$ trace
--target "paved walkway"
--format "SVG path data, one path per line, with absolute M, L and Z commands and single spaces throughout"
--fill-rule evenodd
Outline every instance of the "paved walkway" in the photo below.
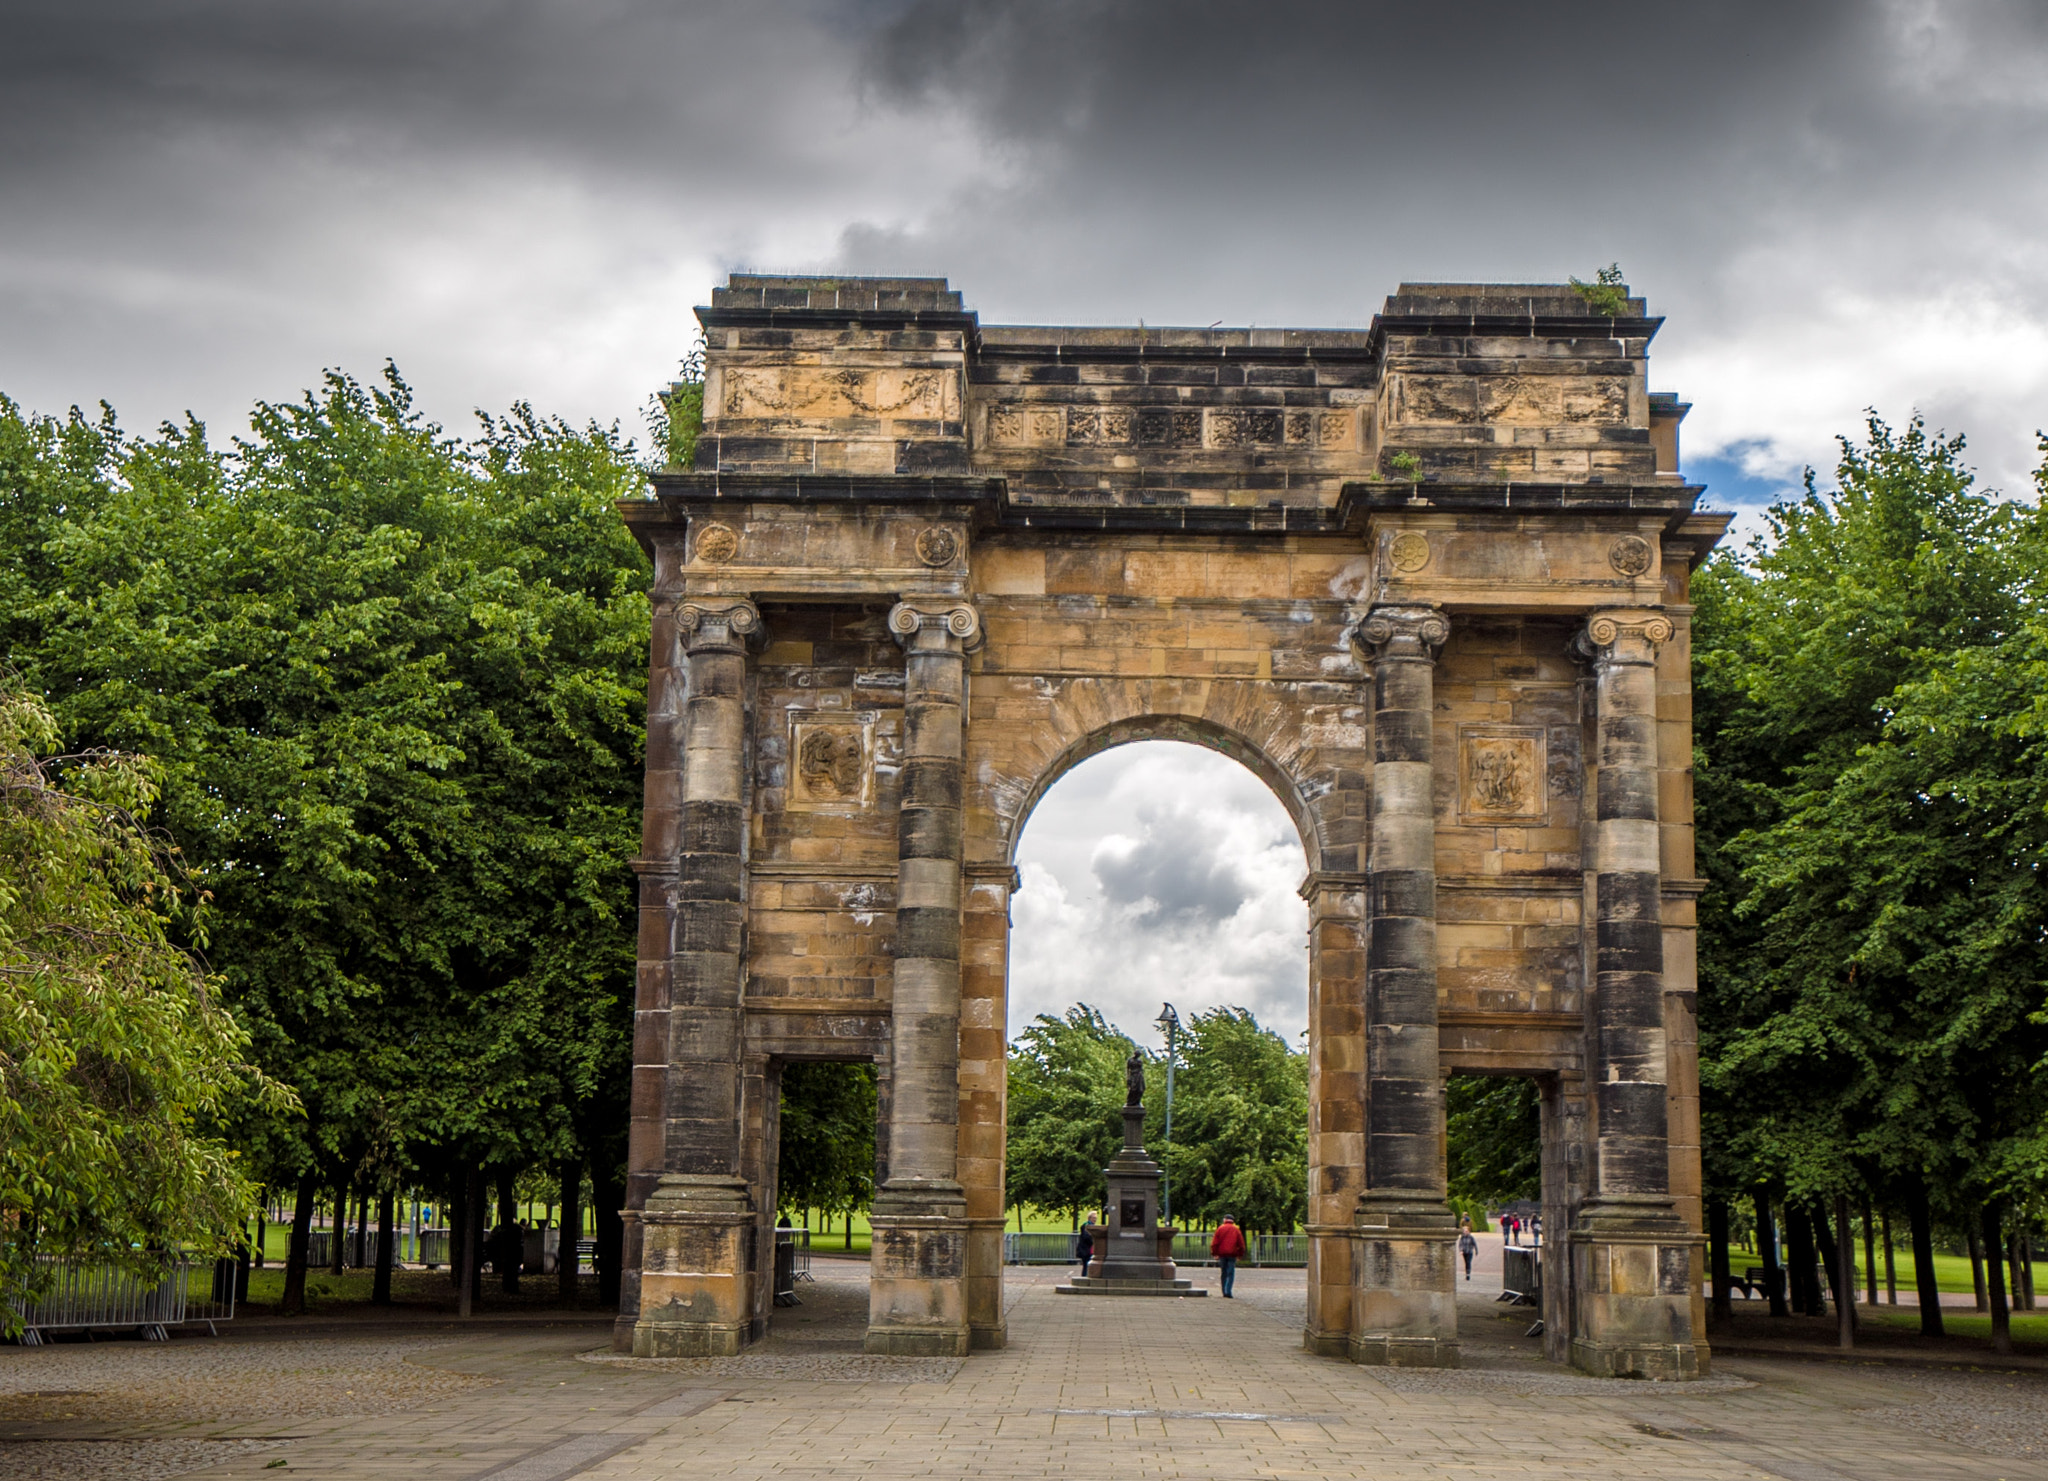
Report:
M 868 1358 L 858 1348 L 866 1270 L 822 1261 L 802 1308 L 780 1314 L 776 1337 L 738 1360 L 643 1364 L 597 1354 L 589 1328 L 431 1336 L 109 1343 L 0 1351 L 0 1476 L 431 1477 L 438 1481 L 626 1481 L 630 1478 L 977 1478 L 1504 1477 L 1950 1481 L 2048 1476 L 2048 1378 L 2033 1374 L 1940 1373 L 1799 1363 L 1728 1361 L 1697 1386 L 1597 1382 L 1544 1364 L 1522 1332 L 1529 1317 L 1492 1306 L 1475 1280 L 1461 1314 L 1473 1367 L 1445 1374 L 1361 1369 L 1299 1351 L 1300 1272 L 1242 1272 L 1237 1301 L 1105 1301 L 1054 1295 L 1059 1270 L 1010 1272 L 1011 1348 L 960 1362 Z

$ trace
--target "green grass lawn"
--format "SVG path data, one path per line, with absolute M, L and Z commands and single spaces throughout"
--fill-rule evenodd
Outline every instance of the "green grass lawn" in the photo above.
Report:
M 1878 1327 L 1916 1333 L 1920 1330 L 1917 1308 L 1891 1308 L 1881 1304 L 1877 1308 L 1859 1304 L 1857 1311 L 1865 1331 L 1874 1334 Z M 1951 1336 L 1989 1341 L 1991 1334 L 1991 1319 L 1989 1314 L 1943 1306 L 1943 1331 Z M 2048 1312 L 2011 1312 L 2009 1331 L 2016 1342 L 2048 1345 Z
M 1938 1289 L 1947 1292 L 1974 1294 L 1975 1287 L 1969 1257 L 1938 1254 L 1934 1255 L 1934 1268 Z M 1910 1247 L 1895 1247 L 1896 1283 L 1901 1299 L 1912 1300 L 1917 1289 L 1914 1261 Z M 1730 1245 L 1730 1265 L 1732 1273 L 1740 1276 L 1746 1266 L 1761 1266 L 1762 1260 L 1755 1250 L 1737 1245 Z M 1858 1289 L 1867 1290 L 1863 1248 L 1859 1239 L 1856 1249 Z M 1879 1300 L 1884 1301 L 1883 1253 L 1880 1245 L 1877 1258 Z M 2037 1285 L 2048 1273 L 2036 1266 Z

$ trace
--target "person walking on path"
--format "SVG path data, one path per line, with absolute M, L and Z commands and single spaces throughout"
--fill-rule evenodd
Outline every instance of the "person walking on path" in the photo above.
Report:
M 1462 1222 L 1457 1244 L 1458 1250 L 1463 1259 L 1465 1278 L 1470 1281 L 1473 1261 L 1477 1248 L 1477 1243 L 1469 1219 Z
M 1237 1260 L 1248 1252 L 1248 1245 L 1244 1235 L 1232 1216 L 1226 1214 L 1212 1236 L 1209 1252 L 1219 1260 L 1221 1275 L 1221 1294 L 1226 1299 L 1232 1299 Z
M 1077 1234 L 1075 1252 L 1081 1275 L 1085 1276 L 1094 1250 L 1094 1237 L 1097 1227 L 1092 1212 Z

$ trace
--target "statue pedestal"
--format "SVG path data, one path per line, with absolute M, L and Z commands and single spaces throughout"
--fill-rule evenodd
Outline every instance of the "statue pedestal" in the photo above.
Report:
M 1143 1106 L 1131 1105 L 1124 1107 L 1124 1146 L 1106 1170 L 1109 1221 L 1098 1235 L 1085 1275 L 1055 1289 L 1060 1294 L 1201 1297 L 1207 1292 L 1178 1277 L 1171 1255 L 1172 1227 L 1159 1224 L 1160 1168 L 1142 1147 Z

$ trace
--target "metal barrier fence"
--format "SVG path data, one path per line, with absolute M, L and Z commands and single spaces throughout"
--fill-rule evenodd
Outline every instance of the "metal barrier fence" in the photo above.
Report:
M 167 1341 L 169 1326 L 203 1322 L 212 1330 L 217 1322 L 234 1318 L 238 1268 L 233 1260 L 198 1262 L 182 1259 L 173 1261 L 154 1283 L 107 1264 L 61 1257 L 42 1257 L 38 1262 L 47 1273 L 44 1291 L 36 1300 L 11 1302 L 23 1322 L 22 1345 L 40 1345 L 47 1331 L 134 1327 L 145 1340 Z
M 1541 1253 L 1539 1248 L 1527 1246 L 1505 1246 L 1503 1250 L 1502 1300 L 1520 1304 L 1539 1304 L 1541 1290 Z
M 1076 1234 L 1069 1232 L 1005 1232 L 1003 1263 L 1017 1265 L 1076 1263 Z M 1249 1254 L 1239 1262 L 1243 1266 L 1290 1268 L 1306 1267 L 1310 1237 L 1302 1234 L 1248 1236 Z M 1187 1232 L 1174 1235 L 1172 1257 L 1178 1265 L 1211 1265 L 1218 1262 L 1209 1253 L 1210 1233 Z
M 431 1270 L 447 1263 L 450 1232 L 444 1229 L 430 1229 L 414 1233 L 401 1229 L 394 1233 L 395 1264 L 422 1264 Z M 378 1232 L 349 1230 L 342 1234 L 344 1268 L 371 1269 L 375 1266 L 380 1242 Z M 313 1271 L 331 1269 L 335 1235 L 331 1229 L 313 1229 L 308 1234 L 308 1268 Z

